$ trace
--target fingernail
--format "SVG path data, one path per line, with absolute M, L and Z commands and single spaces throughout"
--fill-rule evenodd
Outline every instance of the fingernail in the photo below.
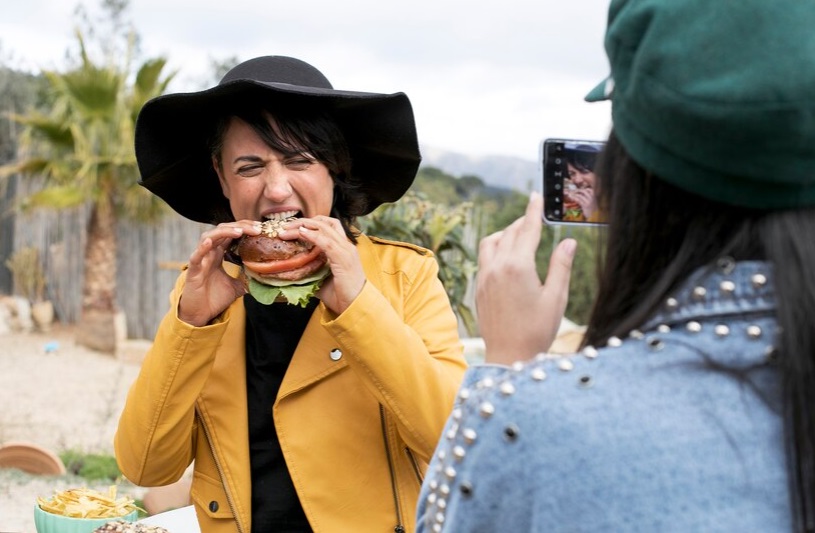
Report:
M 564 252 L 566 252 L 569 257 L 574 257 L 577 245 L 576 240 L 572 239 L 567 239 L 563 241 L 563 248 Z

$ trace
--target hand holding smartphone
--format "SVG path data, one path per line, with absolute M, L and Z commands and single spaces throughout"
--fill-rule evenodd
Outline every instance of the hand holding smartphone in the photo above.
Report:
M 594 172 L 596 162 L 605 145 L 603 141 L 560 139 L 547 139 L 541 142 L 541 164 L 543 187 L 544 206 L 543 219 L 548 224 L 579 225 L 600 225 L 605 223 L 604 216 L 598 206 L 595 192 L 596 186 L 596 178 Z

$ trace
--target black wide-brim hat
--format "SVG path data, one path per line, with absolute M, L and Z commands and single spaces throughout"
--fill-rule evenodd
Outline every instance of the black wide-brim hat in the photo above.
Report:
M 135 130 L 135 153 L 141 177 L 140 184 L 162 199 L 181 215 L 195 221 L 214 224 L 233 220 L 228 201 L 224 196 L 212 163 L 209 141 L 215 118 L 238 103 L 253 99 L 281 104 L 312 105 L 328 112 L 338 124 L 346 139 L 352 160 L 351 174 L 368 203 L 362 215 L 369 213 L 381 204 L 398 200 L 412 184 L 421 160 L 412 108 L 408 97 L 403 93 L 384 94 L 336 90 L 321 72 L 301 60 L 283 56 L 265 56 L 248 60 L 231 69 L 215 87 L 198 92 L 161 95 L 147 102 L 139 113 Z

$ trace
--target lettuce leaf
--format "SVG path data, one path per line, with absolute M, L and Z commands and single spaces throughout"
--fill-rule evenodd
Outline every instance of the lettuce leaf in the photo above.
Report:
M 267 305 L 274 303 L 281 296 L 285 299 L 286 303 L 292 305 L 298 305 L 302 307 L 306 307 L 309 301 L 315 294 L 322 283 L 322 279 L 303 284 L 276 287 L 263 284 L 249 277 L 248 291 L 260 303 Z

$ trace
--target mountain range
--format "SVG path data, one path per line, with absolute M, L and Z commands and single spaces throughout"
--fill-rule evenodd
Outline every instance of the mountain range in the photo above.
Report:
M 457 177 L 468 175 L 476 176 L 482 179 L 486 184 L 494 187 L 526 192 L 533 190 L 541 190 L 538 165 L 536 161 L 510 156 L 493 155 L 479 156 L 472 156 L 421 145 L 422 161 L 421 166 L 431 166 L 439 169 L 450 175 Z

